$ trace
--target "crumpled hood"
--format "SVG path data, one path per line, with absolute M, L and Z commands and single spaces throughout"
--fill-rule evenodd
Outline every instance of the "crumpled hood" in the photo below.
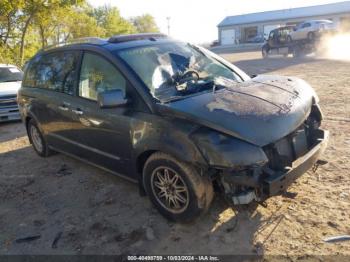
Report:
M 21 86 L 21 81 L 16 81 L 12 82 L 0 82 L 0 96 L 15 95 L 16 95 L 18 91 Z
M 223 85 L 227 88 L 217 90 L 215 93 L 211 92 L 186 98 L 182 100 L 172 102 L 164 105 L 172 114 L 187 118 L 197 123 L 238 138 L 258 146 L 263 146 L 276 141 L 292 132 L 305 121 L 310 112 L 313 101 L 318 99 L 313 89 L 304 81 L 300 79 L 292 77 L 286 77 L 262 75 L 242 83 L 238 83 L 221 79 L 219 85 Z

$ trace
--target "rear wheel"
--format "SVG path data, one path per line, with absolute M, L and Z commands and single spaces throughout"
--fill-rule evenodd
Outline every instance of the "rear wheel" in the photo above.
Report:
M 302 55 L 302 51 L 300 47 L 299 46 L 295 46 L 293 49 L 293 57 L 295 58 L 303 56 Z
M 29 139 L 34 149 L 39 156 L 46 157 L 52 154 L 52 152 L 48 147 L 47 143 L 38 126 L 36 122 L 32 119 L 28 122 L 28 125 L 27 127 Z
M 213 189 L 211 181 L 206 176 L 201 176 L 195 168 L 188 164 L 177 160 L 171 156 L 161 152 L 157 152 L 150 156 L 145 165 L 143 171 L 143 182 L 147 194 L 154 205 L 163 216 L 170 220 L 178 222 L 189 222 L 195 219 L 207 211 L 213 198 Z

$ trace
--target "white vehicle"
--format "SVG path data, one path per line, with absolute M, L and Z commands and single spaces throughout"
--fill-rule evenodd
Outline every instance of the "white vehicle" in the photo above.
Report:
M 3 122 L 13 120 L 19 120 L 20 116 L 18 107 L 17 102 L 17 92 L 21 85 L 22 80 L 23 76 L 23 72 L 14 65 L 4 64 L 0 64 L 0 122 Z
M 331 32 L 335 30 L 335 25 L 332 21 L 328 20 L 309 20 L 311 21 L 306 21 L 296 26 L 293 31 L 289 34 L 288 38 L 288 42 L 296 41 L 301 40 L 314 40 L 318 37 L 325 33 Z

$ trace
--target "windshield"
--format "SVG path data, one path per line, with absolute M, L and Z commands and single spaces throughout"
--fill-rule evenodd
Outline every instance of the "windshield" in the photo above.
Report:
M 137 47 L 119 51 L 118 54 L 138 75 L 146 85 L 153 97 L 163 102 L 179 99 L 188 95 L 205 91 L 215 88 L 216 82 L 223 79 L 229 81 L 241 82 L 249 77 L 234 67 L 210 52 L 202 48 L 188 44 L 176 42 L 162 44 L 149 46 Z
M 0 83 L 3 82 L 7 82 L 22 81 L 23 73 L 22 71 L 21 71 L 15 67 L 0 67 Z

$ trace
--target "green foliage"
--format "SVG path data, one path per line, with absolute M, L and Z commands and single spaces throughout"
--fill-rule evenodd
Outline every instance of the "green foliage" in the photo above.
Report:
M 104 29 L 104 33 L 103 37 L 108 37 L 113 35 L 124 34 L 128 34 L 135 33 L 137 32 L 135 28 L 130 22 L 123 18 L 122 18 L 118 9 L 119 8 L 108 6 L 103 6 L 92 10 L 92 16 L 96 19 L 98 26 L 99 26 Z
M 0 0 L 0 63 L 12 63 L 21 66 L 41 48 L 56 44 L 62 42 L 66 42 L 72 39 L 93 36 L 106 38 L 113 35 L 122 34 L 128 34 L 142 32 L 158 32 L 159 30 L 152 16 L 146 15 L 133 18 L 130 21 L 122 17 L 117 7 L 105 6 L 94 8 L 87 3 L 86 0 Z
M 138 32 L 143 33 L 150 33 L 159 32 L 159 29 L 154 19 L 151 15 L 147 14 L 144 15 L 135 17 L 130 20 Z

